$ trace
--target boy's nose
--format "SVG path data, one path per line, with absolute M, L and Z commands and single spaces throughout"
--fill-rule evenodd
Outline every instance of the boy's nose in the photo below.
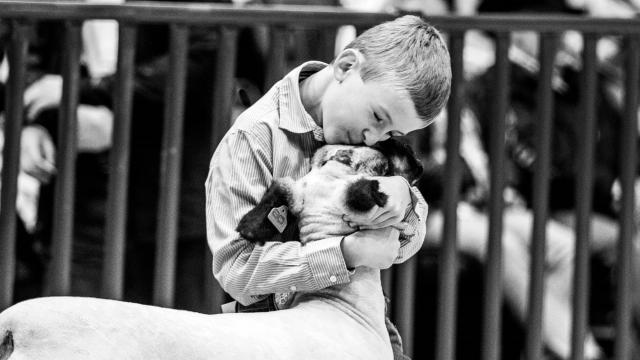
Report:
M 387 132 L 382 134 L 376 131 L 366 130 L 364 131 L 363 132 L 364 138 L 363 142 L 364 142 L 366 146 L 372 146 L 381 141 L 385 141 L 386 140 L 390 137 Z

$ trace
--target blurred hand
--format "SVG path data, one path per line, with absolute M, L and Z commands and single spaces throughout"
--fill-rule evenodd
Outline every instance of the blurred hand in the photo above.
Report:
M 32 84 L 25 90 L 23 98 L 28 120 L 31 121 L 35 119 L 42 111 L 59 106 L 61 102 L 63 81 L 60 75 L 47 74 L 42 77 Z
M 113 113 L 108 108 L 101 106 L 79 105 L 77 114 L 78 118 L 78 150 L 81 152 L 100 152 L 109 149 L 112 143 L 113 119 Z
M 55 146 L 51 137 L 47 130 L 40 126 L 26 126 L 22 131 L 20 164 L 23 171 L 28 174 L 34 177 L 43 183 L 48 183 L 56 172 L 55 163 Z
M 342 242 L 341 245 L 345 262 L 348 268 L 354 268 L 360 266 L 364 266 L 376 269 L 385 269 L 390 267 L 394 262 L 398 255 L 400 244 L 399 237 L 400 233 L 397 229 L 390 227 L 372 230 L 361 230 L 345 237 Z
M 342 218 L 353 228 L 357 228 L 361 230 L 372 229 L 378 229 L 395 226 L 402 230 L 404 225 L 399 225 L 405 217 L 407 209 L 412 203 L 410 188 L 406 180 L 399 176 L 394 176 L 390 177 L 374 177 L 379 183 L 379 190 L 389 196 L 386 205 L 383 207 L 376 206 L 368 212 L 363 214 L 347 214 Z

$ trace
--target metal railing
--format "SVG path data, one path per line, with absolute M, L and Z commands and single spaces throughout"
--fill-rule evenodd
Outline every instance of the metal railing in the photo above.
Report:
M 335 27 L 347 24 L 366 27 L 394 18 L 389 14 L 355 12 L 331 7 L 258 6 L 236 7 L 231 5 L 174 3 L 130 3 L 122 5 L 90 4 L 74 2 L 29 2 L 1 1 L 0 18 L 9 21 L 12 27 L 9 51 L 10 73 L 8 83 L 3 159 L 0 228 L 0 310 L 12 304 L 15 273 L 15 204 L 23 107 L 22 98 L 27 50 L 27 32 L 33 21 L 56 20 L 66 23 L 66 60 L 63 73 L 65 81 L 61 113 L 60 149 L 53 236 L 52 294 L 69 294 L 73 211 L 73 194 L 75 147 L 75 109 L 78 103 L 80 24 L 87 19 L 116 19 L 120 25 L 113 147 L 111 153 L 103 290 L 103 297 L 121 299 L 123 294 L 126 208 L 135 39 L 137 25 L 145 23 L 161 23 L 170 25 L 171 76 L 168 80 L 165 116 L 165 134 L 162 145 L 161 183 L 157 262 L 153 303 L 169 307 L 173 303 L 179 174 L 183 109 L 184 101 L 186 40 L 192 25 L 216 25 L 220 36 L 213 105 L 214 109 L 212 143 L 217 144 L 230 125 L 230 113 L 238 27 L 260 24 L 270 26 L 272 42 L 266 72 L 269 85 L 282 76 L 286 69 L 283 36 L 291 26 Z M 640 21 L 560 16 L 534 16 L 484 15 L 472 17 L 442 16 L 427 17 L 429 22 L 448 34 L 453 74 L 452 94 L 448 107 L 449 116 L 444 210 L 445 218 L 439 270 L 437 360 L 454 359 L 457 266 L 456 251 L 458 187 L 462 166 L 458 159 L 462 102 L 464 32 L 472 29 L 490 31 L 496 35 L 496 77 L 490 152 L 491 162 L 491 183 L 489 240 L 486 267 L 482 359 L 500 359 L 502 222 L 504 175 L 504 120 L 508 105 L 510 31 L 528 30 L 540 33 L 540 67 L 537 97 L 539 119 L 537 148 L 539 152 L 534 181 L 534 217 L 526 358 L 531 360 L 541 358 L 542 345 L 541 334 L 545 241 L 549 187 L 550 147 L 553 101 L 551 81 L 555 43 L 560 33 L 571 29 L 585 35 L 583 56 L 584 88 L 582 92 L 583 122 L 578 163 L 576 246 L 573 328 L 573 359 L 581 359 L 587 321 L 591 192 L 592 188 L 596 84 L 596 41 L 601 35 L 623 35 L 627 51 L 623 137 L 620 141 L 622 152 L 622 205 L 620 227 L 615 359 L 630 359 L 631 286 L 628 275 L 632 265 L 631 249 L 633 237 L 635 153 L 640 57 Z M 385 273 L 385 288 L 394 290 L 392 296 L 397 304 L 393 314 L 410 353 L 414 343 L 413 324 L 417 263 L 413 259 L 395 269 L 395 287 L 391 286 L 392 275 Z M 219 306 L 223 292 L 216 287 L 213 304 Z

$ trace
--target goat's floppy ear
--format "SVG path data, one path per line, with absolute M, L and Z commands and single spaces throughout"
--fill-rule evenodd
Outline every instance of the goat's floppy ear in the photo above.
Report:
M 273 240 L 279 234 L 279 230 L 275 226 L 268 218 L 269 214 L 274 208 L 278 208 L 282 206 L 289 206 L 289 198 L 290 190 L 286 182 L 282 181 L 276 180 L 269 188 L 259 203 L 241 219 L 236 229 L 243 238 L 251 242 L 255 242 L 263 244 L 264 242 Z M 286 215 L 288 225 L 293 223 L 295 219 L 288 211 Z
M 348 186 L 346 190 L 346 204 L 349 209 L 358 212 L 365 212 L 371 210 L 376 205 L 383 207 L 385 206 L 388 198 L 387 195 L 379 191 L 379 182 L 376 180 L 364 178 L 360 178 Z
M 399 175 L 404 177 L 413 185 L 419 179 L 423 172 L 423 166 L 413 150 L 409 145 L 401 141 L 392 138 L 382 142 L 377 143 L 374 147 L 381 152 L 388 158 L 390 163 L 389 172 L 387 175 Z

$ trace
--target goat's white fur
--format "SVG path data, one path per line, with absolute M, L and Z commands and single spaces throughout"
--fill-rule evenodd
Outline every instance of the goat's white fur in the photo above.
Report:
M 299 294 L 290 309 L 273 312 L 208 315 L 191 312 L 103 299 L 71 297 L 53 297 L 30 300 L 17 304 L 0 314 L 0 334 L 12 331 L 15 349 L 9 360 L 47 360 L 178 359 L 318 359 L 360 359 L 365 360 L 392 359 L 392 353 L 384 319 L 384 302 L 381 289 L 379 271 L 358 267 L 350 283 L 329 288 L 313 294 Z
M 291 308 L 274 312 L 207 315 L 197 313 L 102 299 L 69 297 L 53 297 L 30 300 L 15 305 L 0 314 L 0 337 L 11 330 L 15 348 L 10 360 L 46 360 L 179 359 L 245 359 L 276 360 L 299 359 L 320 360 L 335 359 L 390 360 L 393 356 L 384 317 L 385 309 L 379 270 L 361 267 L 356 269 L 349 283 L 335 286 L 311 293 L 297 293 Z M 349 172 L 348 166 L 335 162 L 327 166 L 324 181 L 332 177 L 331 187 L 346 187 L 347 180 L 341 182 L 334 179 Z M 345 229 L 330 229 L 331 232 L 353 232 L 349 227 Z

